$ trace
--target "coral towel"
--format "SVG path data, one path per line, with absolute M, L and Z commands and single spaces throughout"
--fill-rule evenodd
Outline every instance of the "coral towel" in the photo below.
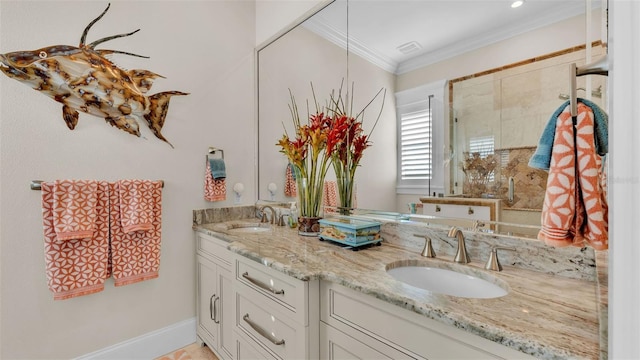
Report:
M 295 171 L 294 166 L 290 163 L 286 166 L 285 177 L 285 183 L 284 192 L 285 196 L 290 197 L 297 197 L 297 189 Z
M 84 182 L 80 181 L 68 188 L 83 193 L 95 191 L 94 207 L 95 213 L 93 224 L 94 229 L 88 237 L 80 239 L 61 240 L 56 230 L 55 223 L 56 213 L 54 205 L 56 184 L 47 182 L 42 183 L 42 203 L 44 234 L 45 263 L 48 287 L 52 291 L 55 301 L 94 293 L 104 290 L 104 280 L 110 276 L 108 268 L 109 254 L 109 188 L 107 182 Z M 85 184 L 89 188 L 85 188 L 79 184 Z M 60 186 L 56 189 L 60 191 Z
M 57 235 L 57 240 L 83 239 L 92 237 L 95 230 L 97 191 L 97 181 L 93 180 L 55 180 L 53 186 L 53 218 L 55 231 Z
M 209 161 L 206 161 L 206 167 L 204 185 L 204 199 L 208 201 L 224 201 L 226 198 L 226 179 L 222 178 L 214 179 L 212 173 Z
M 155 182 L 144 180 L 120 180 L 118 188 L 119 204 L 120 215 L 122 227 L 124 232 L 129 233 L 136 231 L 145 231 L 153 229 L 153 221 L 154 215 L 155 199 L 149 196 L 153 191 L 156 185 Z
M 112 270 L 115 287 L 134 283 L 158 277 L 160 261 L 162 210 L 162 182 L 147 180 L 124 180 L 114 183 L 110 183 L 111 190 L 110 203 Z M 144 224 L 151 224 L 150 228 L 145 227 L 131 232 L 131 220 L 135 214 L 146 214 Z M 133 183 L 139 184 L 134 187 L 139 191 L 135 197 L 121 196 L 130 189 Z M 131 203 L 126 201 L 134 198 L 138 199 Z
M 322 199 L 323 203 L 323 211 L 326 213 L 336 213 L 336 208 L 340 205 L 338 196 L 337 183 L 336 181 L 325 181 L 323 188 L 323 195 Z
M 576 144 L 574 144 L 573 125 L 569 106 L 558 116 L 547 185 L 542 213 L 542 227 L 537 237 L 548 245 L 560 247 L 572 245 L 581 247 L 587 244 L 598 250 L 608 249 L 608 209 L 605 194 L 601 185 L 601 157 L 596 154 L 594 136 L 594 117 L 592 109 L 579 102 L 576 131 Z

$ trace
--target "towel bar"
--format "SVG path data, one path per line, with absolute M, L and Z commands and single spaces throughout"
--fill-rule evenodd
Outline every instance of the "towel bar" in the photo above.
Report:
M 30 189 L 33 190 L 41 190 L 41 185 L 43 181 L 44 180 L 32 180 L 30 184 Z M 162 186 L 163 188 L 164 186 L 164 181 L 161 180 Z
M 608 56 L 606 55 L 596 61 L 592 63 L 579 67 L 578 68 L 574 62 L 570 66 L 570 99 L 571 113 L 572 117 L 577 116 L 577 91 L 576 78 L 579 76 L 590 75 L 594 74 L 608 76 Z

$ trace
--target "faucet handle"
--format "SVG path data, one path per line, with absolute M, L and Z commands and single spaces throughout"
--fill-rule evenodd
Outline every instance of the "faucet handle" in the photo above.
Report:
M 284 217 L 287 216 L 291 216 L 288 214 L 281 214 L 278 221 L 277 225 L 280 226 L 285 226 Z
M 261 213 L 262 213 L 260 222 L 263 223 L 267 223 L 268 221 L 268 219 L 265 211 L 264 210 L 263 208 L 261 211 Z
M 501 250 L 516 251 L 515 247 L 493 246 L 492 245 L 489 258 L 486 264 L 485 265 L 485 269 L 489 270 L 498 271 L 502 271 L 502 267 L 499 261 L 497 254 L 497 250 Z
M 432 241 L 430 237 L 426 235 L 414 234 L 414 236 L 419 237 L 421 237 L 425 239 L 425 245 L 421 253 L 422 256 L 429 258 L 435 258 L 436 256 L 435 252 L 432 246 Z

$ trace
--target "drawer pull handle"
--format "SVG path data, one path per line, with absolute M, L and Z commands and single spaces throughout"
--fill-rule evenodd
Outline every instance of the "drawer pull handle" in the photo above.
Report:
M 435 208 L 435 212 L 439 212 L 441 211 L 441 207 L 438 205 L 436 205 Z
M 257 286 L 274 294 L 278 294 L 280 295 L 284 294 L 284 290 L 283 289 L 279 290 L 276 290 L 260 281 L 252 278 L 248 275 L 248 272 L 243 272 L 242 276 L 249 281 Z
M 215 294 L 213 294 L 210 298 L 210 307 L 209 305 L 210 313 L 210 319 L 214 321 L 214 322 L 216 321 L 215 317 L 214 300 Z
M 217 310 L 217 305 L 216 307 L 217 302 L 220 298 L 221 297 L 216 297 L 213 303 L 213 310 L 214 316 L 213 321 L 217 324 L 221 323 L 220 322 L 217 318 L 218 311 Z
M 282 345 L 286 342 L 285 341 L 284 339 L 279 340 L 274 337 L 258 325 L 252 322 L 249 317 L 248 313 L 243 316 L 243 320 L 249 324 L 254 330 L 274 344 L 277 345 Z

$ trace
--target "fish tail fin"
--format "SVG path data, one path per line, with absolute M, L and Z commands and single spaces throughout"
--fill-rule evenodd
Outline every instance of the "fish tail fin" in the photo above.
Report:
M 169 91 L 155 94 L 149 97 L 150 104 L 149 105 L 149 112 L 144 115 L 145 118 L 149 127 L 156 137 L 168 143 L 173 149 L 173 145 L 161 134 L 161 130 L 164 124 L 166 115 L 168 111 L 169 103 L 170 98 L 175 95 L 188 95 L 190 94 L 178 91 Z

